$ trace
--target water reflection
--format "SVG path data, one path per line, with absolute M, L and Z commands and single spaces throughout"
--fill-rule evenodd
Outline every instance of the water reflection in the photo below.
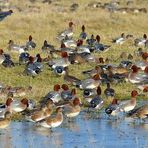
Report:
M 86 112 L 82 112 L 76 119 L 70 121 L 66 119 L 62 125 L 62 126 L 51 130 L 39 127 L 32 123 L 28 122 L 12 122 L 10 126 L 6 129 L 0 131 L 0 138 L 1 148 L 9 148 L 13 147 L 20 148 L 33 147 L 38 148 L 42 147 L 46 148 L 53 147 L 57 148 L 64 147 L 99 147 L 120 147 L 126 147 L 124 146 L 131 147 L 129 146 L 138 148 L 142 146 L 143 147 L 148 147 L 148 123 L 136 123 L 129 119 L 111 119 L 104 115 L 104 113 L 98 114 L 95 119 L 95 114 L 91 113 L 91 115 Z

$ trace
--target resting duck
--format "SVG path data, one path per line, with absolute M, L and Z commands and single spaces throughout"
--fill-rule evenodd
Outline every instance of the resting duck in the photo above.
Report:
M 73 101 L 68 104 L 67 103 L 64 107 L 64 113 L 68 118 L 72 118 L 78 116 L 81 110 L 80 103 L 80 102 L 79 98 L 75 98 Z
M 10 109 L 11 112 L 21 112 L 25 110 L 25 108 L 26 110 L 29 105 L 28 99 L 25 98 L 20 101 L 18 100 L 13 100 L 12 98 L 8 98 L 6 102 L 6 106 Z
M 117 116 L 120 111 L 119 105 L 117 101 L 118 100 L 114 98 L 111 104 L 107 107 L 106 108 L 105 110 L 106 114 L 114 116 Z
M 104 102 L 102 98 L 101 97 L 101 91 L 102 91 L 100 86 L 98 86 L 97 91 L 97 95 L 93 98 L 92 99 L 89 103 L 89 107 L 88 110 L 91 108 L 99 110 L 103 107 Z
M 57 39 L 61 41 L 64 39 L 65 39 L 66 35 L 70 40 L 72 38 L 73 34 L 73 27 L 74 23 L 73 22 L 69 22 L 69 28 L 62 32 L 58 35 Z
M 12 14 L 14 12 L 11 10 L 8 11 L 0 12 L 0 21 L 1 21 L 7 17 L 8 16 Z
M 60 49 L 57 49 L 63 52 L 67 52 L 68 54 L 71 54 L 74 53 L 75 50 L 74 48 L 68 47 L 68 46 L 73 46 L 72 44 L 74 43 L 71 42 L 72 40 L 71 41 L 69 40 L 69 45 L 68 45 L 68 43 L 67 43 L 67 47 L 64 42 L 62 41 Z M 74 46 L 76 46 L 74 45 Z
M 21 53 L 25 52 L 26 48 L 25 50 L 26 47 L 25 46 L 21 46 L 14 44 L 14 41 L 13 40 L 9 40 L 9 44 L 8 42 L 9 46 L 8 44 L 8 50 L 9 50 L 13 52 L 21 54 Z
M 145 44 L 147 40 L 147 35 L 145 34 L 144 33 L 143 38 L 138 38 L 134 40 L 134 45 L 137 46 L 145 46 Z
M 94 45 L 95 49 L 95 51 L 101 51 L 105 52 L 108 51 L 108 50 L 110 46 L 108 45 L 104 45 L 100 43 L 100 36 L 98 34 L 96 37 L 96 41 Z
M 92 89 L 97 88 L 101 83 L 100 76 L 101 75 L 97 74 L 95 75 L 91 78 L 86 79 L 81 81 L 81 83 L 79 87 L 81 89 Z
M 5 61 L 6 57 L 5 58 L 4 52 L 1 48 L 0 50 L 0 64 L 1 64 Z
M 93 46 L 94 46 L 94 44 L 96 40 L 93 34 L 92 34 L 90 39 L 87 39 L 86 41 L 88 45 Z
M 139 93 L 135 90 L 134 89 L 131 93 L 131 99 L 126 101 L 122 101 L 119 103 L 120 111 L 123 112 L 128 112 L 134 109 L 136 105 L 136 97 L 138 94 Z
M 24 52 L 20 54 L 19 57 L 19 64 L 24 64 L 28 63 L 30 55 L 28 54 L 30 53 Z
M 48 44 L 47 40 L 45 40 L 41 49 L 42 49 L 43 52 L 47 52 L 54 51 L 54 46 L 49 44 Z
M 144 74 L 140 73 L 139 74 L 139 70 L 142 68 L 140 68 L 135 65 L 134 65 L 130 68 L 133 70 L 129 73 L 128 78 L 128 79 L 131 83 L 138 84 L 136 83 L 141 83 L 145 84 L 148 83 L 147 68 L 145 69 L 145 73 Z
M 93 97 L 97 95 L 97 93 L 96 89 L 84 89 L 83 94 L 84 100 L 87 100 L 85 101 L 90 102 L 91 101 Z
M 31 39 L 33 39 L 31 35 L 30 35 L 28 39 L 28 43 L 27 41 L 26 46 L 27 50 L 30 50 L 35 49 L 36 45 L 36 43 Z
M 61 99 L 61 93 L 60 86 L 61 85 L 57 84 L 55 85 L 54 86 L 53 91 L 50 91 L 44 98 L 44 100 L 45 102 L 50 99 L 51 101 L 52 99 L 53 103 L 56 103 L 60 101 Z
M 11 121 L 11 114 L 8 110 L 7 112 L 5 112 L 4 118 L 0 118 L 0 129 L 2 129 L 8 127 Z
M 75 40 L 71 39 L 70 40 L 66 34 L 65 40 L 64 38 L 62 41 L 62 43 L 68 48 L 76 48 L 77 46 L 77 44 Z
M 65 70 L 66 72 L 64 76 L 64 81 L 66 81 L 68 83 L 76 86 L 79 87 L 81 83 L 81 80 L 71 75 L 69 75 L 69 71 L 68 67 L 65 67 Z
M 81 30 L 82 28 L 82 32 L 80 34 L 79 38 L 83 40 L 86 40 L 87 38 L 87 33 L 85 31 L 85 26 L 83 24 Z
M 62 52 L 61 55 L 62 58 L 53 60 L 48 63 L 48 65 L 54 69 L 55 67 L 60 66 L 66 67 L 70 65 L 70 63 L 68 59 L 68 55 L 67 52 Z
M 137 87 L 139 89 L 144 93 L 148 92 L 148 84 L 138 84 Z
M 148 104 L 144 104 L 146 105 L 143 105 L 131 111 L 129 114 L 131 117 L 136 118 L 144 119 L 148 118 Z
M 60 107 L 59 106 L 56 110 L 56 115 L 54 117 L 50 116 L 52 117 L 48 117 L 43 120 L 39 122 L 38 121 L 38 125 L 39 125 L 46 128 L 53 128 L 57 127 L 61 125 L 63 121 L 63 112 L 62 114 L 63 109 Z
M 49 99 L 44 106 L 38 109 L 35 109 L 32 111 L 27 115 L 26 114 L 26 119 L 29 121 L 33 122 L 37 122 L 42 120 L 48 117 L 52 114 L 53 110 L 52 106 L 53 108 L 53 101 Z
M 120 45 L 124 43 L 126 39 L 126 37 L 124 33 L 122 33 L 121 36 L 116 38 L 112 40 L 113 43 L 120 44 Z
M 74 88 L 71 90 L 69 90 L 69 87 L 65 84 L 63 84 L 62 87 L 63 91 L 61 93 L 61 97 L 64 101 L 68 101 L 74 99 L 76 96 L 76 89 Z
M 111 96 L 111 98 L 115 96 L 115 90 L 110 87 L 110 83 L 107 83 L 107 87 L 104 91 L 104 93 L 106 97 L 106 98 L 110 98 Z
M 142 55 L 142 61 L 139 61 L 135 63 L 136 66 L 141 68 L 143 71 L 147 65 L 148 67 L 148 60 L 147 62 L 148 56 L 148 52 L 144 52 Z

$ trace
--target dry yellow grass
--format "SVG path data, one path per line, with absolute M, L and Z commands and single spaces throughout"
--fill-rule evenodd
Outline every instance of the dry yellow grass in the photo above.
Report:
M 75 33 L 74 37 L 77 38 L 81 30 L 81 27 L 84 23 L 86 26 L 86 30 L 89 35 L 94 34 L 99 34 L 103 43 L 111 44 L 111 39 L 117 36 L 123 32 L 132 34 L 136 37 L 141 36 L 145 33 L 147 33 L 148 15 L 147 13 L 131 14 L 111 13 L 105 10 L 98 8 L 91 8 L 87 7 L 88 3 L 92 0 L 78 0 L 74 2 L 79 4 L 79 8 L 76 12 L 72 12 L 68 9 L 74 0 L 63 0 L 56 1 L 49 5 L 48 4 L 44 4 L 39 1 L 35 3 L 32 3 L 26 0 L 10 0 L 11 5 L 19 7 L 21 12 L 14 8 L 12 16 L 6 18 L 4 21 L 0 22 L 0 31 L 1 29 L 0 38 L 0 48 L 4 49 L 5 52 L 8 52 L 7 48 L 8 42 L 11 39 L 15 41 L 15 43 L 22 45 L 26 43 L 27 39 L 30 34 L 32 35 L 34 40 L 37 44 L 37 48 L 33 51 L 29 52 L 33 55 L 41 52 L 41 47 L 45 38 L 49 42 L 59 48 L 59 42 L 55 39 L 58 32 L 62 31 L 66 28 L 69 21 L 73 21 L 75 24 Z M 44 96 L 48 91 L 52 89 L 54 84 L 59 83 L 63 83 L 63 77 L 56 77 L 52 72 L 47 66 L 44 67 L 44 71 L 34 79 L 30 77 L 20 75 L 25 67 L 23 66 L 17 66 L 13 68 L 5 68 L 0 65 L 0 82 L 3 82 L 8 85 L 17 86 L 24 86 L 33 85 L 33 93 L 28 95 L 29 98 L 33 98 L 37 100 Z M 115 59 L 119 56 L 122 51 L 126 51 L 128 53 L 133 53 L 137 48 L 131 44 L 132 42 L 123 44 L 122 46 L 112 45 L 111 49 L 106 53 L 97 54 L 98 57 L 102 56 L 111 58 Z M 130 97 L 130 91 L 135 88 L 132 84 L 128 83 L 125 83 L 114 86 L 117 93 L 117 97 L 122 99 Z M 85 70 L 91 67 L 91 65 L 86 64 L 84 65 L 74 65 L 70 66 L 70 73 L 81 78 L 85 78 L 81 74 L 81 70 Z M 139 8 L 142 7 L 146 7 L 148 10 L 148 1 L 144 0 L 137 0 L 133 5 Z M 18 61 L 18 55 L 12 53 L 12 58 L 14 61 Z M 78 95 L 82 98 L 82 92 L 78 91 Z M 125 6 L 124 1 L 120 2 Z M 148 96 L 142 98 L 148 99 Z M 104 0 L 100 2 L 108 2 Z M 46 56 L 43 53 L 42 56 Z M 103 85 L 103 90 L 105 87 Z M 144 50 L 148 51 L 148 49 Z

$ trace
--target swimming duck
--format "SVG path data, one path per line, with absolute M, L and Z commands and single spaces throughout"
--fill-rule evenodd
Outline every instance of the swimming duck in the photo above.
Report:
M 138 38 L 134 40 L 134 45 L 137 46 L 145 46 L 145 44 L 147 40 L 147 35 L 145 34 L 144 33 L 143 38 Z
M 6 57 L 5 58 L 4 53 L 2 49 L 0 49 L 0 64 L 1 64 L 5 61 Z
M 25 46 L 21 46 L 14 44 L 14 41 L 13 40 L 9 40 L 9 44 L 8 42 L 9 46 L 8 44 L 8 50 L 9 50 L 13 52 L 21 54 L 21 53 L 25 52 L 26 48 L 25 50 L 26 47 Z
M 28 39 L 28 43 L 27 41 L 26 46 L 27 50 L 31 50 L 36 48 L 36 43 L 31 39 L 33 39 L 31 35 L 30 35 Z
M 97 89 L 97 95 L 93 98 L 92 99 L 89 103 L 89 107 L 88 110 L 91 108 L 99 110 L 103 107 L 104 102 L 102 98 L 101 97 L 101 91 L 102 91 L 100 86 L 98 86 Z
M 29 59 L 29 55 L 30 57 L 29 53 L 25 52 L 24 52 L 20 54 L 19 57 L 19 64 L 24 64 L 28 63 Z
M 80 103 L 80 102 L 79 98 L 76 97 L 73 101 L 68 104 L 67 103 L 64 107 L 64 113 L 68 118 L 72 118 L 78 116 L 81 110 Z
M 86 40 L 87 38 L 87 33 L 85 31 L 85 26 L 83 24 L 81 30 L 82 28 L 82 32 L 80 34 L 79 38 L 83 40 Z
M 2 129 L 8 127 L 11 121 L 11 114 L 8 110 L 7 112 L 5 112 L 4 118 L 0 118 L 0 129 Z
M 45 106 L 40 107 L 39 109 L 35 109 L 31 111 L 27 116 L 26 114 L 26 119 L 29 121 L 33 122 L 37 122 L 42 120 L 48 117 L 52 114 L 53 110 L 52 106 L 53 108 L 53 101 L 51 99 L 47 99 L 49 100 L 45 102 L 47 103 L 43 105 Z
M 57 39 L 61 41 L 64 39 L 65 39 L 66 35 L 70 40 L 72 38 L 73 34 L 73 27 L 74 23 L 73 22 L 69 22 L 69 28 L 62 32 L 58 35 Z
M 110 98 L 111 96 L 111 98 L 115 96 L 115 90 L 110 87 L 110 83 L 107 83 L 107 87 L 104 91 L 104 93 L 106 97 L 106 98 Z
M 144 119 L 148 118 L 148 104 L 144 104 L 146 105 L 143 105 L 131 111 L 129 114 L 131 117 L 136 118 Z
M 21 112 L 25 110 L 25 108 L 26 110 L 29 105 L 28 102 L 28 99 L 25 98 L 19 101 L 20 100 L 15 100 L 11 98 L 8 98 L 6 102 L 7 107 L 11 110 L 9 111 L 16 112 Z
M 96 41 L 94 45 L 96 51 L 101 51 L 105 52 L 108 51 L 108 50 L 110 46 L 108 45 L 104 45 L 100 43 L 100 36 L 98 34 L 96 37 Z
M 136 105 L 136 97 L 138 94 L 139 93 L 135 90 L 134 89 L 131 93 L 131 99 L 130 100 L 122 101 L 119 103 L 120 111 L 123 112 L 128 112 L 134 109 Z
M 54 116 L 48 117 L 43 120 L 42 119 L 39 123 L 38 121 L 38 125 L 39 125 L 46 128 L 53 128 L 57 127 L 61 125 L 63 121 L 63 112 L 62 114 L 63 109 L 60 107 L 59 106 L 56 110 L 56 115 Z
M 51 91 L 44 97 L 44 101 L 50 100 L 49 99 L 53 101 L 53 103 L 56 103 L 60 101 L 61 99 L 61 95 L 60 86 L 61 85 L 58 84 L 54 85 L 53 91 Z
M 118 115 L 118 114 L 120 111 L 119 105 L 117 101 L 118 100 L 114 98 L 111 104 L 107 107 L 106 108 L 105 110 L 106 114 L 114 116 Z

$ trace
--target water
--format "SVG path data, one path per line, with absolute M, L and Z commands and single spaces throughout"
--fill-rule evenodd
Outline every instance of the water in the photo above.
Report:
M 34 123 L 22 121 L 23 122 L 11 122 L 11 125 L 6 129 L 0 131 L 0 148 L 50 148 L 59 148 L 63 147 L 70 148 L 85 148 L 89 147 L 94 148 L 102 148 L 107 147 L 114 148 L 118 147 L 123 148 L 121 147 L 148 148 L 148 122 L 142 123 L 136 123 L 132 120 L 128 118 L 121 120 L 116 120 L 110 119 L 106 116 L 104 116 L 104 113 L 99 115 L 97 114 L 93 114 L 94 117 L 86 112 L 82 112 L 78 117 L 73 120 L 69 121 L 65 119 L 63 124 L 59 127 L 52 130 L 39 127 L 37 127 Z

